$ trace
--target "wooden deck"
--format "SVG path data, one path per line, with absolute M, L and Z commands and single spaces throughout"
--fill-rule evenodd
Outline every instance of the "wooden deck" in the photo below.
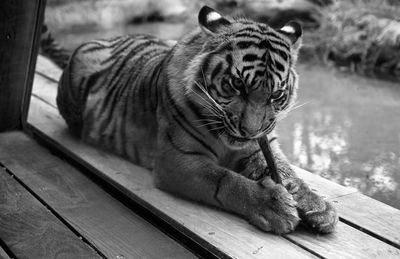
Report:
M 22 133 L 4 133 L 0 135 L 0 162 L 3 166 L 1 191 L 4 202 L 0 206 L 0 243 L 7 254 L 26 255 L 36 253 L 72 255 L 66 258 L 90 257 L 125 258 L 183 258 L 196 256 L 233 258 L 400 258 L 400 211 L 363 195 L 353 189 L 349 189 L 297 168 L 298 174 L 315 190 L 337 206 L 340 218 L 336 232 L 329 235 L 317 235 L 304 228 L 288 235 L 278 236 L 260 231 L 238 217 L 214 208 L 181 199 L 158 190 L 154 186 L 150 172 L 116 156 L 84 144 L 69 134 L 63 120 L 58 113 L 55 103 L 56 84 L 61 72 L 47 60 L 39 57 L 28 119 L 32 132 L 63 153 L 67 157 L 72 158 L 119 191 L 141 209 L 127 207 L 98 186 L 95 181 L 57 157 Z M 145 209 L 158 222 L 162 222 L 168 227 L 162 228 L 170 237 L 159 230 L 159 225 L 152 226 L 132 211 Z M 33 222 L 19 217 L 32 218 Z M 51 240 L 42 235 L 54 236 Z

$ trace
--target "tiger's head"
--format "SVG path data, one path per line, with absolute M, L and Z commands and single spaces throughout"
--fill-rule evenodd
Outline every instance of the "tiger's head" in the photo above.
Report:
M 282 117 L 289 109 L 296 99 L 297 75 L 294 68 L 301 43 L 302 30 L 299 24 L 295 22 L 290 22 L 279 30 L 275 30 L 267 25 L 244 19 L 237 19 L 229 20 L 211 8 L 206 6 L 200 10 L 198 17 L 201 32 L 193 36 L 186 41 L 186 47 L 198 48 L 196 57 L 189 61 L 186 70 L 187 78 L 190 82 L 187 94 L 198 101 L 203 99 L 203 113 L 207 117 L 209 130 L 226 144 L 233 147 L 240 147 L 250 140 L 255 139 L 272 131 L 278 119 Z

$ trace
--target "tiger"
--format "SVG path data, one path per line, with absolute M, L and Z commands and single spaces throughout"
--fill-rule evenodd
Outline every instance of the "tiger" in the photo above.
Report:
M 280 28 L 273 28 L 268 25 L 245 18 L 233 18 L 226 16 L 207 6 L 203 6 L 198 13 L 198 26 L 175 43 L 144 34 L 118 36 L 110 39 L 88 41 L 76 48 L 68 58 L 59 81 L 56 101 L 60 113 L 71 132 L 85 142 L 111 151 L 133 162 L 154 172 L 154 183 L 159 189 L 177 196 L 219 208 L 242 217 L 263 231 L 281 234 L 292 232 L 302 222 L 318 233 L 332 233 L 338 221 L 338 215 L 333 205 L 316 194 L 303 180 L 298 177 L 279 146 L 276 125 L 291 109 L 295 103 L 298 86 L 298 76 L 295 70 L 303 33 L 299 22 L 292 21 Z M 283 180 L 282 184 L 274 183 L 257 139 L 267 135 L 279 174 Z

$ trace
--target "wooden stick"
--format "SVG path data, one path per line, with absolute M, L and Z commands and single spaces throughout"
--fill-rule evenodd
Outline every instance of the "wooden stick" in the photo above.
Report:
M 260 146 L 264 156 L 268 165 L 268 167 L 272 180 L 273 180 L 278 184 L 282 184 L 282 180 L 277 170 L 276 164 L 270 148 L 269 141 L 267 136 L 266 134 L 257 140 Z

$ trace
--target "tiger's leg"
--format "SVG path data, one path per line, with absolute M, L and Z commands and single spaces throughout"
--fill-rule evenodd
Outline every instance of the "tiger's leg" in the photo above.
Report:
M 307 184 L 302 180 L 298 178 L 288 162 L 285 156 L 281 150 L 277 141 L 273 141 L 270 145 L 277 164 L 278 171 L 281 175 L 283 180 L 283 184 L 289 192 L 298 203 L 297 207 L 300 216 L 303 221 L 314 229 L 322 233 L 329 233 L 333 231 L 338 221 L 338 216 L 336 211 L 332 204 L 328 202 L 311 190 Z
M 155 163 L 155 170 L 157 186 L 161 189 L 184 197 L 210 204 L 241 215 L 249 220 L 253 224 L 266 231 L 272 231 L 279 234 L 287 233 L 294 230 L 299 221 L 298 213 L 296 207 L 296 203 L 286 189 L 281 185 L 275 184 L 270 178 L 266 178 L 259 182 L 251 180 L 235 172 L 224 167 L 219 166 L 216 161 L 200 151 L 193 149 L 194 144 L 189 147 L 181 146 L 175 143 L 171 143 L 171 139 L 166 138 L 159 138 L 159 153 Z

